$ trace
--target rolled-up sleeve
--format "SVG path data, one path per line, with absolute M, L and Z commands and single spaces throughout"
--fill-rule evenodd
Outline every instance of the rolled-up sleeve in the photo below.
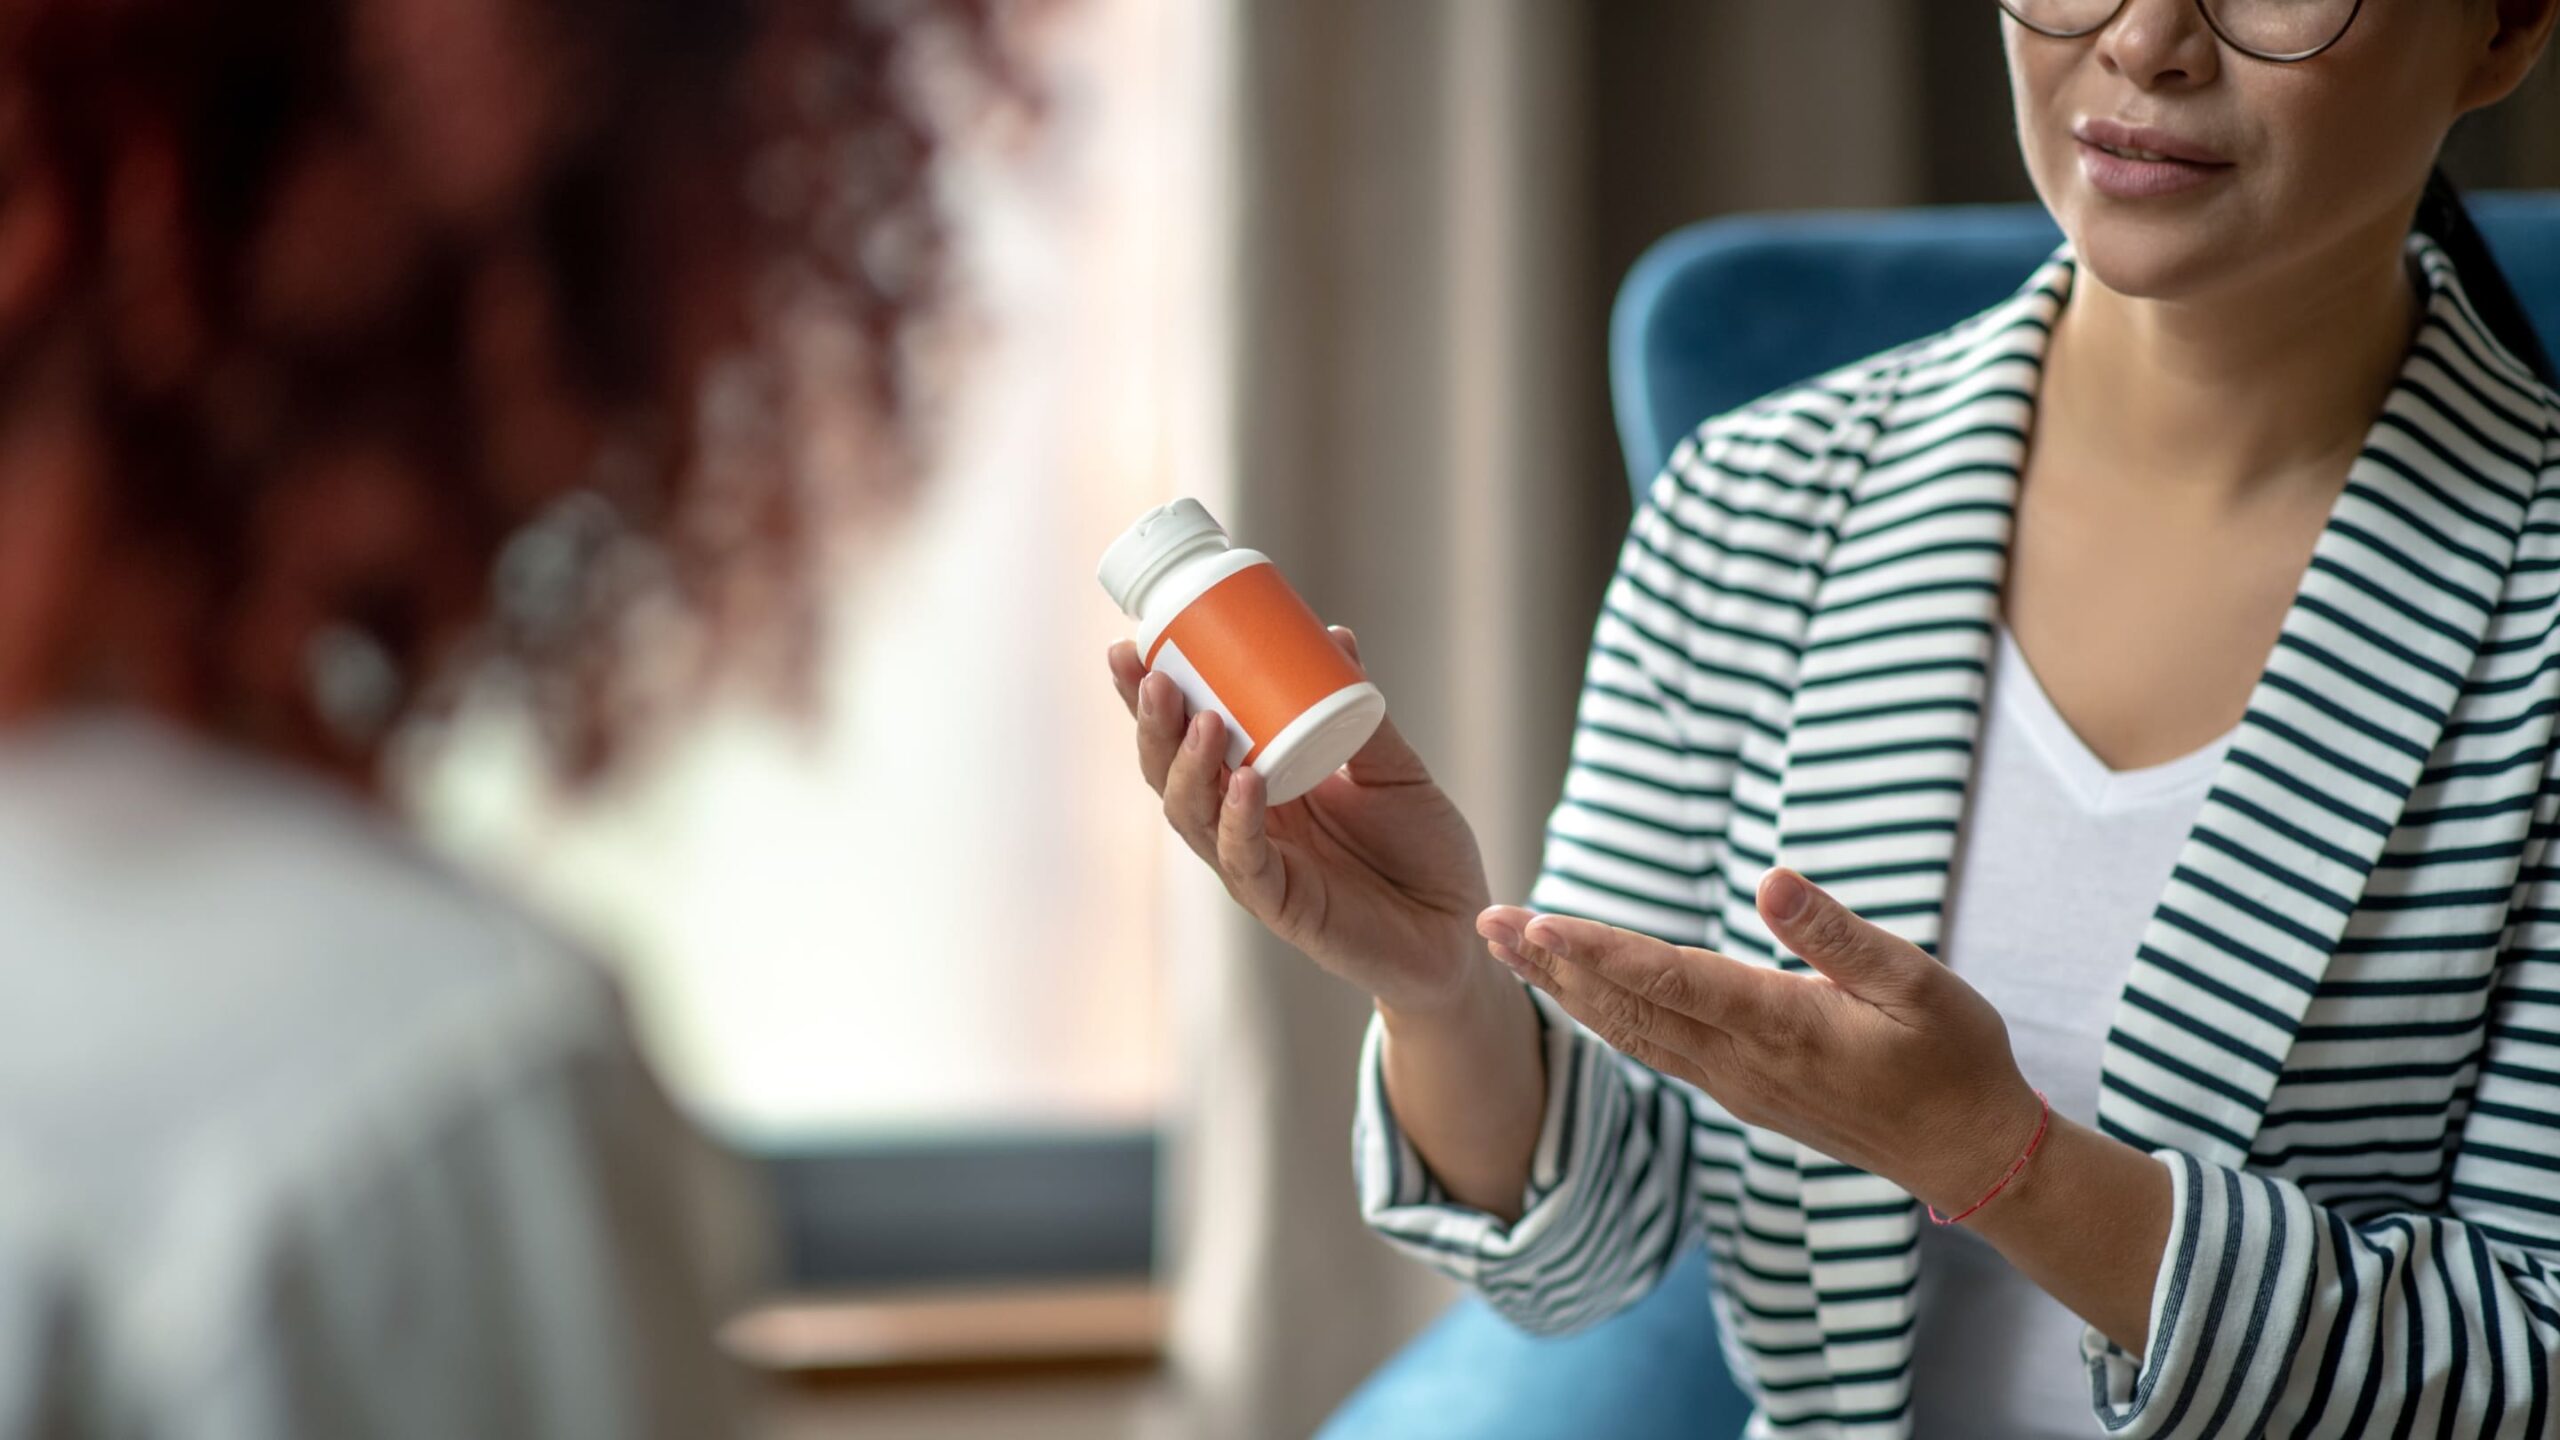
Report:
M 1590 1326 L 1640 1300 L 1701 1227 L 1690 1192 L 1699 1095 L 1611 1047 L 1545 995 L 1524 984 L 1539 1017 L 1546 1076 L 1543 1117 L 1517 1221 L 1453 1202 L 1398 1126 L 1384 1090 L 1382 1022 L 1373 1016 L 1363 1049 L 1353 1140 L 1354 1168 L 1363 1217 L 1392 1244 L 1478 1291 L 1497 1310 L 1531 1333 L 1561 1333 Z M 1540 873 L 1525 901 L 1529 909 L 1593 919 L 1684 944 L 1710 943 L 1709 841 L 1724 812 L 1733 748 L 1728 725 L 1694 706 L 1687 641 L 1706 620 L 1686 607 L 1714 591 L 1715 546 L 1701 532 L 1718 514 L 1699 490 L 1708 475 L 1699 447 L 1686 441 L 1635 510 L 1591 637 L 1563 791 L 1547 821 Z
M 2173 1177 L 2172 1219 L 2150 1305 L 2147 1354 L 2137 1357 L 2091 1326 L 2081 1335 L 2097 1420 L 2120 1437 L 2181 1437 L 2215 1435 L 2545 1437 L 2560 1433 L 2553 1393 L 2560 1357 L 2560 1120 L 2560 959 L 2538 951 L 2508 958 L 2471 1109 L 2459 1130 L 2445 1210 L 2347 1214 L 2313 1200 L 2297 1182 L 2164 1149 L 2151 1152 Z
M 1608 1047 L 1533 988 L 1522 986 L 1538 1015 L 1546 1079 L 1542 1118 L 1518 1220 L 1510 1221 L 1451 1199 L 1398 1126 L 1385 1094 L 1383 1023 L 1373 1016 L 1363 1047 L 1354 1128 L 1354 1168 L 1363 1218 L 1393 1245 L 1481 1293 L 1492 1307 L 1532 1334 L 1564 1333 L 1592 1325 L 1642 1298 L 1694 1231 L 1687 1198 L 1691 1120 L 1680 1088 Z

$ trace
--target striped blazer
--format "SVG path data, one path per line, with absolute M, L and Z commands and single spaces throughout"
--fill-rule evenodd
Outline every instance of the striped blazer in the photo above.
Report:
M 2318 539 L 2269 658 L 2139 942 L 2105 1047 L 2098 1128 L 2154 1156 L 2173 1178 L 2174 1210 L 2140 1356 L 2083 1327 L 2094 1429 L 2130 1436 L 2560 1435 L 2560 858 L 2545 854 L 2560 815 L 2560 397 L 2489 333 L 2441 247 L 2413 233 L 2407 251 L 2424 288 L 2421 328 Z M 1591 639 L 1567 775 L 1528 902 L 1794 971 L 1752 898 L 1768 866 L 1795 866 L 1860 913 L 1934 954 L 1979 725 L 2017 488 L 2046 342 L 2076 273 L 2067 239 L 2005 300 L 1956 325 L 1711 418 L 1683 440 L 1636 508 Z M 1550 1087 L 1522 1216 L 1512 1224 L 1450 1200 L 1386 1107 L 1374 1019 L 1362 1055 L 1352 1154 L 1361 1213 L 1390 1243 L 1465 1283 L 1526 1331 L 1574 1331 L 1632 1304 L 1686 1243 L 1707 1246 L 1723 1352 L 1756 1407 L 1748 1435 L 1908 1436 L 1920 1204 L 1894 1184 L 1728 1115 L 1703 1091 L 1633 1062 L 1535 990 Z

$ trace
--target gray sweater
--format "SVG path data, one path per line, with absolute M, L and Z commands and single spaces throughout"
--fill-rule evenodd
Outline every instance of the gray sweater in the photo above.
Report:
M 102 711 L 0 738 L 0 1437 L 691 1437 L 735 1433 L 740 1390 L 713 1342 L 719 1307 L 735 1282 L 720 1236 L 743 1192 L 662 1091 L 637 1050 L 609 975 L 558 937 L 423 854 L 397 825 L 315 779 L 208 747 L 150 720 Z

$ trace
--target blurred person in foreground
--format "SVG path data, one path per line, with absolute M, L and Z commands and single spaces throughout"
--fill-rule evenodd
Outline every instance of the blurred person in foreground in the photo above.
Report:
M 652 1077 L 605 971 L 556 932 L 424 853 L 403 825 L 394 777 L 401 744 L 429 746 L 465 705 L 500 704 L 531 725 L 573 791 L 720 685 L 743 683 L 805 715 L 816 590 L 830 542 L 912 473 L 909 345 L 939 288 L 935 102 L 899 68 L 906 40 L 931 27 L 971 75 L 997 74 L 993 0 L 866 8 L 747 0 L 9 0 L 0 10 L 0 1436 L 704 1436 L 735 1432 L 745 1393 L 713 1342 L 755 1251 L 741 1188 Z

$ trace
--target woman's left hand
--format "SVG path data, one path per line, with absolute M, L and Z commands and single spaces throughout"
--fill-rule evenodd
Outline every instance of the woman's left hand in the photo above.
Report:
M 1988 1000 L 1919 947 L 1863 919 L 1792 869 L 1777 868 L 1764 875 L 1757 901 L 1776 938 L 1819 973 L 1791 973 L 1577 917 L 1496 905 L 1480 913 L 1477 927 L 1499 958 L 1617 1049 L 1658 1071 L 1695 1084 L 1738 1120 L 1784 1133 L 1839 1161 L 1882 1176 L 1949 1216 L 1969 1207 L 2009 1170 L 2042 1119 L 2039 1100 L 2014 1061 L 2004 1020 Z M 1783 914 L 1791 892 L 1802 893 L 1801 913 Z

